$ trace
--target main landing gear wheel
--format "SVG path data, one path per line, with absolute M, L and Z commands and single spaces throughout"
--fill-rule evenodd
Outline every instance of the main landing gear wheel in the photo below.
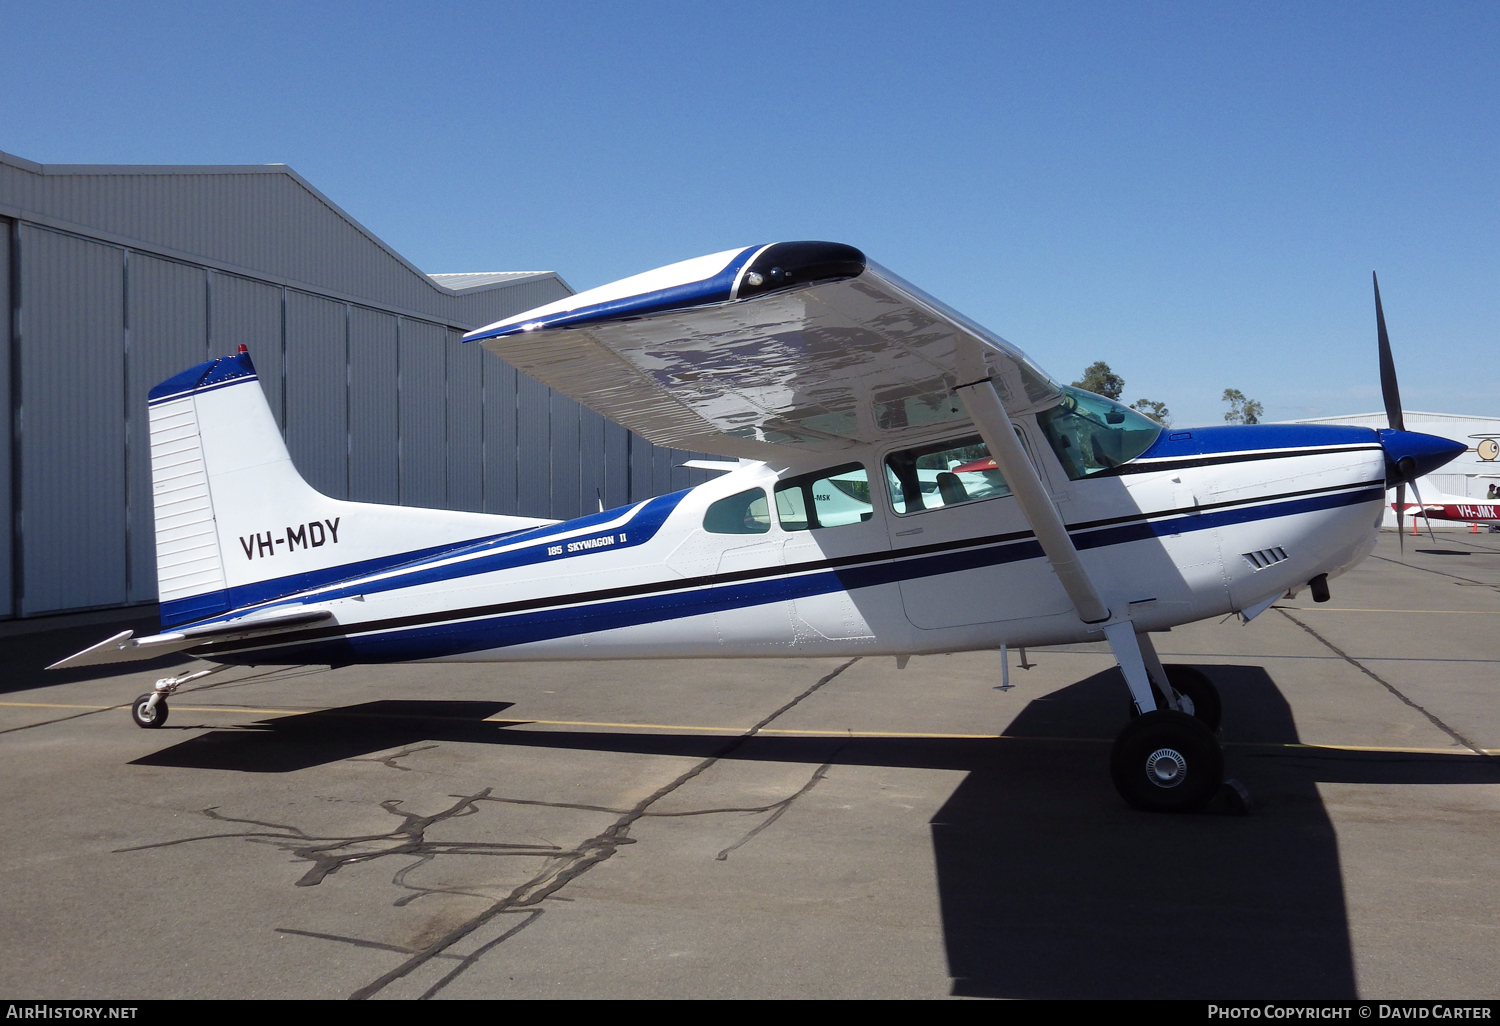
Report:
M 1171 812 L 1190 812 L 1199 810 L 1215 796 L 1223 779 L 1224 765 L 1222 751 L 1216 739 L 1203 723 L 1188 714 L 1171 710 L 1157 710 L 1140 716 L 1127 725 L 1116 739 L 1111 754 L 1111 776 L 1119 793 L 1131 806 L 1148 811 Z
M 1178 664 L 1164 666 L 1170 684 L 1177 693 L 1191 702 L 1191 715 L 1202 723 L 1212 732 L 1217 732 L 1222 718 L 1222 706 L 1216 687 L 1203 673 L 1191 667 Z M 1166 709 L 1165 699 L 1159 687 L 1153 681 L 1152 693 L 1159 709 Z M 1129 716 L 1133 719 L 1140 715 L 1133 701 L 1128 701 Z
M 164 725 L 167 719 L 169 710 L 165 697 L 158 698 L 153 710 L 150 701 L 153 695 L 149 693 L 140 696 L 136 699 L 131 708 L 131 715 L 136 724 L 143 728 L 158 728 Z

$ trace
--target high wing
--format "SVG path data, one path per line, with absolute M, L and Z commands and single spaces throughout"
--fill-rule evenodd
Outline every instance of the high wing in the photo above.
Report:
M 791 242 L 726 251 L 637 275 L 492 324 L 467 335 L 521 370 L 658 445 L 766 461 L 797 451 L 828 453 L 898 435 L 906 429 L 966 415 L 955 391 L 963 382 L 958 348 L 982 351 L 988 372 L 1010 414 L 1020 414 L 1054 405 L 1061 393 L 1021 351 L 847 246 L 823 242 Z

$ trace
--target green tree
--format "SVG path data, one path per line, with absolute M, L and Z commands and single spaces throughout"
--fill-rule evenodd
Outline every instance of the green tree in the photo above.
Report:
M 1131 404 L 1130 408 L 1144 415 L 1165 427 L 1170 427 L 1172 422 L 1170 411 L 1165 403 L 1143 398 Z
M 1262 404 L 1257 401 L 1249 399 L 1237 389 L 1225 389 L 1221 400 L 1229 404 L 1229 409 L 1224 418 L 1229 423 L 1254 425 L 1258 423 L 1263 412 Z
M 1085 389 L 1113 400 L 1118 400 L 1123 391 L 1124 383 L 1123 379 L 1112 371 L 1106 362 L 1098 361 L 1086 368 L 1081 379 L 1072 383 L 1074 387 Z

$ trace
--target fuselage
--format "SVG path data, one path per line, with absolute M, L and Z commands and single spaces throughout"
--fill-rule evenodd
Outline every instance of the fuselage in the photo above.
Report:
M 961 424 L 902 436 L 899 446 L 859 447 L 782 466 L 750 462 L 695 488 L 546 527 L 490 537 L 352 574 L 347 567 L 263 582 L 252 602 L 203 623 L 306 607 L 332 610 L 333 623 L 261 639 L 204 646 L 193 653 L 221 662 L 335 664 L 419 660 L 470 661 L 929 653 L 1098 640 L 1079 619 L 1002 479 L 974 469 L 973 429 Z M 1323 425 L 1243 426 L 1161 431 L 1140 455 L 1101 470 L 1065 466 L 1069 455 L 1032 415 L 1014 423 L 1106 604 L 1148 631 L 1238 611 L 1251 611 L 1320 574 L 1336 576 L 1370 553 L 1383 511 L 1388 459 L 1374 430 Z

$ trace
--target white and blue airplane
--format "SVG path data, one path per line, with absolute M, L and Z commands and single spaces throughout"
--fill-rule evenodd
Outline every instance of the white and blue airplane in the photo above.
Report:
M 1127 802 L 1152 811 L 1200 809 L 1222 786 L 1218 695 L 1202 673 L 1160 663 L 1149 634 L 1229 612 L 1250 620 L 1286 592 L 1308 586 L 1316 599 L 1374 548 L 1388 487 L 1415 480 L 1463 452 L 1463 444 L 1404 430 L 1377 291 L 1382 378 L 1392 430 L 1306 424 L 1167 429 L 1114 401 L 1053 381 L 1017 348 L 843 244 L 794 242 L 736 249 L 674 264 L 545 305 L 466 335 L 526 373 L 659 445 L 718 454 L 721 476 L 696 487 L 565 522 L 339 501 L 312 490 L 294 468 L 245 350 L 189 369 L 154 387 L 149 397 L 161 633 L 144 638 L 127 631 L 54 664 L 57 669 L 182 653 L 224 665 L 731 657 L 906 655 L 1107 640 L 1137 713 L 1114 742 L 1111 776 Z M 213 669 L 165 678 L 132 706 L 141 727 L 160 727 L 174 691 Z

